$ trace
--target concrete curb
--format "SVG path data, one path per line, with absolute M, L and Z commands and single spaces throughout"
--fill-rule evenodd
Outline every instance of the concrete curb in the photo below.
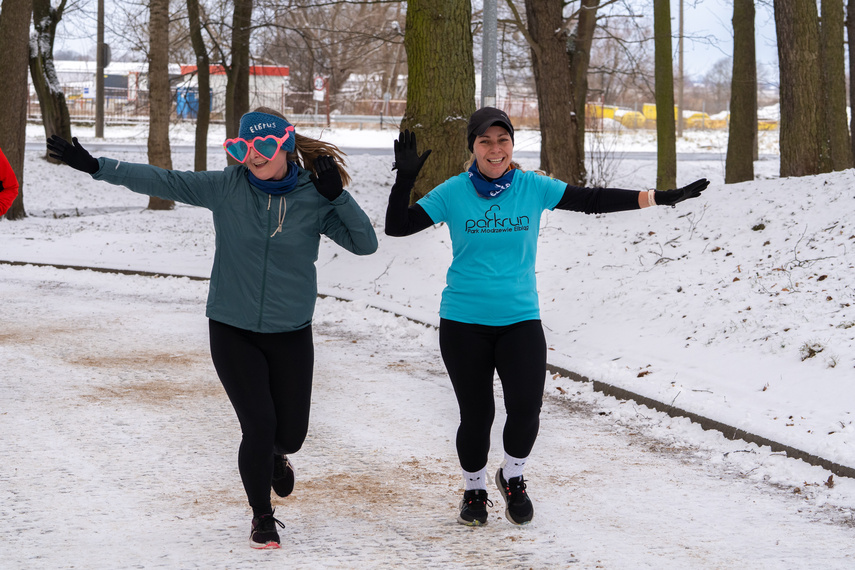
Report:
M 575 381 L 592 383 L 594 391 L 623 400 L 631 400 L 673 417 L 684 417 L 699 425 L 705 430 L 717 430 L 730 440 L 740 439 L 761 446 L 768 446 L 775 452 L 783 452 L 789 457 L 803 460 L 809 464 L 821 467 L 840 477 L 855 478 L 855 468 L 836 463 L 818 456 L 706 417 L 600 381 L 591 379 L 569 370 L 547 363 L 547 369 Z M 186 278 L 199 281 L 208 281 L 206 277 L 143 271 L 67 265 L 0 260 L 0 265 L 51 267 L 61 269 L 88 270 L 97 272 L 154 277 L 169 277 Z M 374 307 L 379 310 L 391 313 L 417 323 L 435 328 L 434 325 L 385 309 Z M 352 300 L 331 295 L 319 294 L 320 298 L 332 298 L 344 301 Z
M 800 459 L 812 465 L 823 467 L 837 476 L 855 478 L 855 469 L 823 458 L 796 448 L 783 444 L 692 412 L 663 403 L 648 397 L 636 394 L 628 390 L 591 379 L 563 368 L 547 364 L 548 370 L 576 381 L 592 383 L 595 391 L 623 400 L 631 400 L 673 417 L 685 417 L 698 424 L 705 430 L 715 430 L 720 432 L 727 438 L 731 440 L 740 439 L 761 446 L 768 446 L 775 452 L 783 452 L 789 457 Z

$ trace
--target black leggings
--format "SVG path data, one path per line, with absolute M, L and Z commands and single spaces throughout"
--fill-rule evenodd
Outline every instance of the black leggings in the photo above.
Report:
M 456 442 L 459 459 L 463 471 L 477 472 L 486 466 L 490 445 L 490 434 L 495 412 L 493 385 L 494 371 L 498 372 L 502 385 L 507 416 L 503 432 L 504 451 L 515 458 L 529 457 L 539 430 L 539 419 L 546 374 L 546 343 L 540 320 L 529 320 L 505 326 L 486 326 L 441 319 L 439 332 L 441 353 L 457 397 L 460 411 L 460 422 Z
M 210 346 L 213 362 L 223 386 L 237 414 L 243 435 L 239 451 L 238 462 L 241 478 L 250 504 L 255 514 L 271 512 L 270 493 L 274 453 L 289 454 L 299 451 L 307 435 L 311 397 L 313 366 L 313 346 L 311 325 L 294 332 L 274 333 L 255 333 L 209 319 Z

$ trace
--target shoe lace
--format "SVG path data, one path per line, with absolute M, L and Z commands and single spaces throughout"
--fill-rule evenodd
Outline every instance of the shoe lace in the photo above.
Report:
M 523 477 L 521 475 L 520 477 L 511 479 L 505 483 L 505 491 L 509 499 L 509 501 L 514 502 L 521 500 L 526 493 L 526 484 Z
M 256 526 L 256 531 L 261 532 L 267 532 L 275 530 L 275 526 L 277 525 L 281 528 L 285 528 L 284 523 L 274 517 L 273 513 L 261 515 Z
M 493 507 L 493 502 L 485 495 L 478 494 L 480 495 L 474 495 L 469 498 L 467 504 L 471 506 L 477 506 L 484 507 L 486 506 Z

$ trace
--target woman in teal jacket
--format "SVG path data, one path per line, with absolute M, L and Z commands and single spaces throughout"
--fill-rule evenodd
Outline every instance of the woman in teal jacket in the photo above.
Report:
M 53 135 L 47 144 L 52 156 L 96 179 L 127 187 L 136 192 L 206 208 L 213 212 L 216 245 L 207 305 L 212 358 L 219 377 L 239 419 L 243 435 L 238 460 L 241 477 L 253 514 L 250 543 L 253 548 L 279 548 L 279 538 L 270 498 L 270 487 L 280 496 L 290 495 L 294 485 L 294 470 L 287 456 L 299 450 L 307 434 L 312 383 L 313 353 L 311 323 L 317 292 L 316 267 L 321 234 L 357 255 L 368 255 L 377 250 L 377 239 L 370 220 L 343 186 L 351 180 L 340 164 L 341 156 L 336 146 L 296 134 L 292 125 L 277 111 L 262 107 L 241 117 L 239 137 L 223 143 L 227 152 L 240 163 L 220 171 L 184 172 L 163 169 L 145 164 L 130 164 L 107 158 L 94 159 L 74 138 L 71 143 Z

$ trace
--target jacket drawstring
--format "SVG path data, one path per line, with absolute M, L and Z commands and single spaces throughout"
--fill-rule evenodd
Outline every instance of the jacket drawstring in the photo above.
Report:
M 287 208 L 287 204 L 285 201 L 285 195 L 280 196 L 280 200 L 278 218 L 278 225 L 276 229 L 270 237 L 274 237 L 276 234 L 281 232 Z M 271 195 L 268 195 L 268 211 L 270 210 L 271 202 Z

